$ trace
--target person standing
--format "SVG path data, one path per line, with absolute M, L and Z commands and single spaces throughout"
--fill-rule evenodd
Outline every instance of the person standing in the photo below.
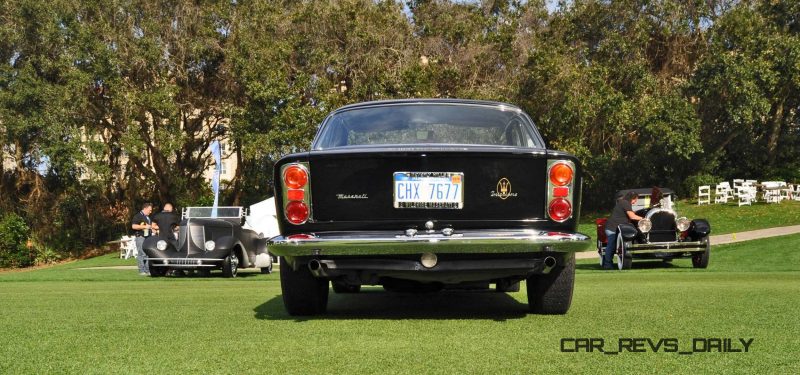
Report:
M 605 227 L 605 232 L 607 239 L 607 245 L 602 263 L 603 269 L 613 269 L 613 256 L 616 252 L 617 228 L 619 225 L 629 223 L 633 220 L 639 220 L 643 219 L 632 210 L 632 205 L 636 203 L 638 199 L 638 194 L 633 191 L 628 191 L 624 196 L 618 199 L 612 211 L 611 215 L 606 222 Z
M 145 276 L 149 275 L 149 267 L 146 260 L 146 256 L 143 251 L 143 243 L 146 238 L 153 234 L 153 230 L 158 227 L 153 225 L 149 215 L 152 213 L 153 204 L 148 202 L 143 205 L 141 210 L 131 218 L 131 227 L 134 232 L 136 248 L 137 248 L 137 262 L 139 273 L 140 275 Z
M 174 211 L 173 205 L 169 202 L 165 203 L 161 212 L 153 216 L 153 221 L 159 229 L 159 236 L 164 239 L 170 239 L 174 240 L 173 230 L 179 224 L 179 219 L 177 215 Z

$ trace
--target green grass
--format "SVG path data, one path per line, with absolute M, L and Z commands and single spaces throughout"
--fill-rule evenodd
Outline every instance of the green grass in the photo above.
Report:
M 36 271 L 0 273 L 0 324 L 3 334 L 0 343 L 0 373 L 385 373 L 639 373 L 646 372 L 671 373 L 797 373 L 800 364 L 800 235 L 714 247 L 709 270 L 692 270 L 688 260 L 676 260 L 671 267 L 655 263 L 635 263 L 633 271 L 599 271 L 594 260 L 579 261 L 572 310 L 565 316 L 527 315 L 524 289 L 519 293 L 446 293 L 420 296 L 387 294 L 373 287 L 358 295 L 331 295 L 329 315 L 308 319 L 291 318 L 283 311 L 278 275 L 246 274 L 236 279 L 150 278 L 136 276 L 136 270 L 83 270 L 79 267 L 134 264 L 107 256 Z M 559 342 L 562 337 L 600 337 L 612 342 L 621 337 L 679 338 L 683 349 L 692 337 L 754 338 L 750 353 L 711 353 L 686 356 L 670 353 L 628 353 L 612 356 L 595 353 L 559 353 Z
M 677 201 L 676 209 L 677 213 L 690 219 L 703 218 L 708 219 L 712 227 L 713 234 L 724 234 L 791 225 L 800 225 L 800 201 L 784 201 L 779 204 L 756 203 L 751 206 L 744 206 L 738 207 L 735 203 L 705 205 L 699 206 L 693 201 Z M 602 217 L 607 217 L 610 212 L 583 214 L 578 230 L 580 232 L 594 237 L 596 233 L 594 219 Z

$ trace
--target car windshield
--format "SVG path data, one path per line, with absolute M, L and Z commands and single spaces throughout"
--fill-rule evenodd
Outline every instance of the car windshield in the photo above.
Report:
M 536 148 L 543 147 L 529 119 L 516 108 L 499 105 L 405 103 L 355 108 L 336 113 L 327 118 L 314 146 L 316 150 L 353 146 L 386 145 L 437 144 L 480 145 Z

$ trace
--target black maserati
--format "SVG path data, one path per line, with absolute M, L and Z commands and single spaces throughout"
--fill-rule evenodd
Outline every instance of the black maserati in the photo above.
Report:
M 326 312 L 330 283 L 336 293 L 357 293 L 363 285 L 380 285 L 389 292 L 433 292 L 445 289 L 480 289 L 514 293 L 525 279 L 530 310 L 535 313 L 566 314 L 571 304 L 575 268 L 574 253 L 589 247 L 589 237 L 575 232 L 580 209 L 582 179 L 580 162 L 568 153 L 548 149 L 530 118 L 519 107 L 503 103 L 467 100 L 429 99 L 368 102 L 346 106 L 332 112 L 322 123 L 309 151 L 286 156 L 275 164 L 275 199 L 281 235 L 268 241 L 269 252 L 282 257 L 280 273 L 284 305 L 291 315 L 311 315 Z

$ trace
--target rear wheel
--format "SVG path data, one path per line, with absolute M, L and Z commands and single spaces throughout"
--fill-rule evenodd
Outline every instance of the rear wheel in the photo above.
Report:
M 238 259 L 235 253 L 232 253 L 224 259 L 222 267 L 223 276 L 227 278 L 232 278 L 237 276 L 238 270 Z
M 333 289 L 333 291 L 338 294 L 345 294 L 356 293 L 360 292 L 361 285 L 355 285 L 346 283 L 342 281 L 333 281 L 331 282 Z
M 564 257 L 564 265 L 555 267 L 549 274 L 537 275 L 532 276 L 527 279 L 527 288 L 529 308 L 532 313 L 541 314 L 564 314 L 568 311 L 571 304 L 574 284 L 575 270 L 575 256 L 573 252 Z
M 280 262 L 280 273 L 282 296 L 285 308 L 290 315 L 297 316 L 303 316 L 320 314 L 326 312 L 328 297 L 328 280 L 315 278 L 309 269 L 304 265 L 300 265 L 296 271 L 284 258 Z
M 597 253 L 598 251 L 600 265 L 603 266 L 603 245 L 602 243 L 598 238 L 597 243 Z
M 704 237 L 701 241 L 705 244 L 705 250 L 701 253 L 697 253 L 692 256 L 692 263 L 694 268 L 700 268 L 704 269 L 707 268 L 710 256 L 710 241 L 708 237 Z

